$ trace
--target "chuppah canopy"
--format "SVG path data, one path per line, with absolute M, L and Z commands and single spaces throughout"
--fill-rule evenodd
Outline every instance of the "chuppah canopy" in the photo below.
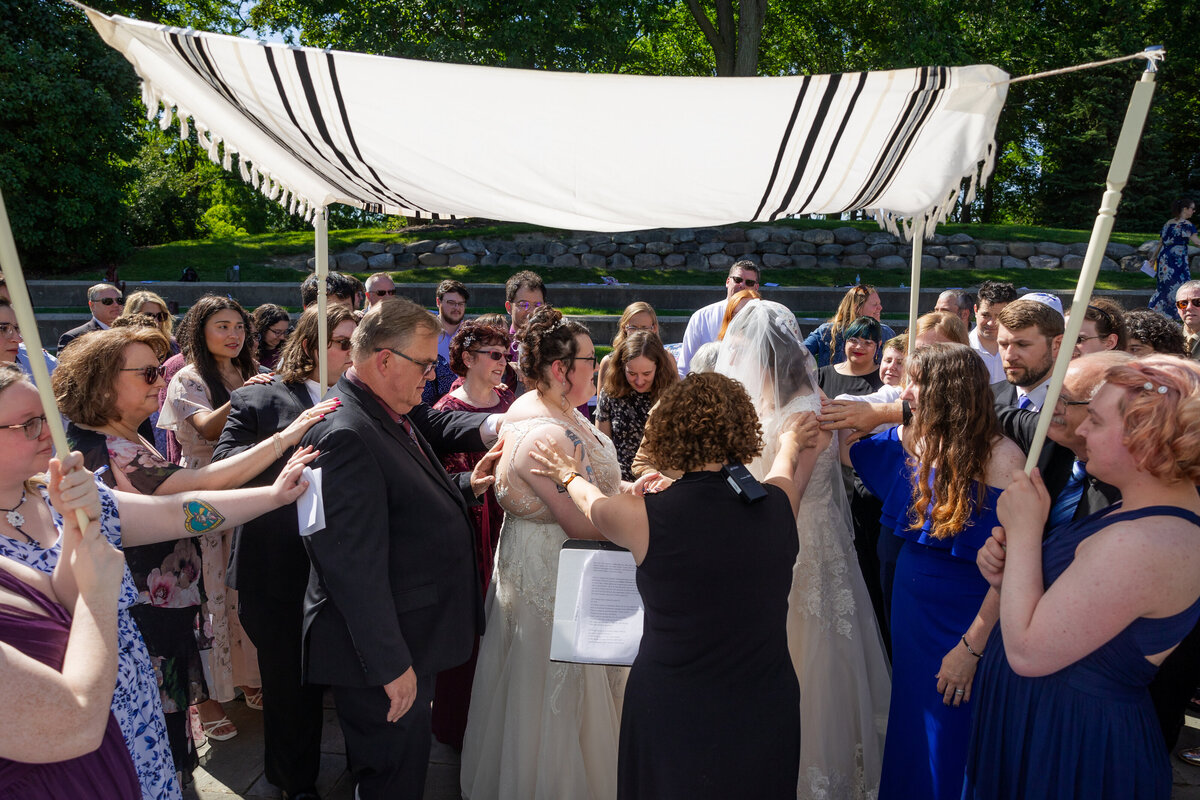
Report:
M 481 217 L 578 230 L 607 231 L 687 227 L 774 220 L 787 215 L 868 210 L 895 231 L 897 220 L 938 221 L 952 208 L 965 179 L 986 178 L 994 158 L 994 131 L 1007 89 L 1007 74 L 994 66 L 940 67 L 814 76 L 754 78 L 694 78 L 562 73 L 446 64 L 289 46 L 157 25 L 83 8 L 103 39 L 129 59 L 142 80 L 145 103 L 152 117 L 163 106 L 162 125 L 178 119 L 184 136 L 190 120 L 211 157 L 231 169 L 234 152 L 243 178 L 306 217 L 334 203 L 413 217 Z

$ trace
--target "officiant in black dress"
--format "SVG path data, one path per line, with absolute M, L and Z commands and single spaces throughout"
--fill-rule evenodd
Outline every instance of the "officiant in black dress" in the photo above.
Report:
M 667 390 L 646 427 L 645 442 L 659 467 L 684 471 L 683 476 L 657 494 L 604 496 L 592 483 L 572 479 L 582 469 L 572 456 L 543 447 L 543 474 L 564 485 L 575 503 L 607 538 L 631 551 L 637 564 L 637 585 L 645 607 L 644 633 L 625 691 L 619 746 L 618 798 L 795 798 L 800 741 L 799 688 L 787 646 L 786 623 L 792 572 L 798 549 L 795 516 L 802 492 L 793 476 L 811 474 L 819 432 L 813 415 L 798 416 L 797 423 L 783 434 L 779 453 L 763 485 L 767 497 L 748 504 L 729 487 L 721 468 L 748 463 L 762 451 L 761 430 L 754 407 L 742 384 L 720 374 L 693 374 Z

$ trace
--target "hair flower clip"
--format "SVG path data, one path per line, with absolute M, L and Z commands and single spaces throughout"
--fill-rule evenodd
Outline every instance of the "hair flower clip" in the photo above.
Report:
M 1156 391 L 1160 394 L 1166 394 L 1169 388 L 1164 385 L 1156 386 L 1148 380 L 1143 385 L 1143 389 L 1146 391 Z

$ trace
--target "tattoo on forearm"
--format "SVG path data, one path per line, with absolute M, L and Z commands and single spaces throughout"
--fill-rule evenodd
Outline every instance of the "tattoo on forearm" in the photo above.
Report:
M 581 439 L 575 432 L 564 428 L 564 432 L 575 448 L 580 448 L 582 452 L 581 455 L 586 455 L 586 447 Z M 589 483 L 595 483 L 595 478 L 593 469 L 590 463 L 584 466 L 585 477 Z
M 183 503 L 183 509 L 185 517 L 184 527 L 187 532 L 194 535 L 204 533 L 220 527 L 225 521 L 225 517 L 212 506 L 201 500 L 188 500 Z

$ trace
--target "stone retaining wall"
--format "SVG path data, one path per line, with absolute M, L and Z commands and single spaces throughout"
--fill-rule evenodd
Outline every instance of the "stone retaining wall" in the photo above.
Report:
M 866 232 L 853 228 L 799 230 L 781 225 L 746 229 L 739 227 L 640 231 L 614 234 L 575 234 L 561 239 L 533 233 L 509 239 L 473 238 L 422 240 L 405 244 L 362 243 L 352 250 L 330 255 L 330 266 L 343 271 L 368 272 L 457 265 L 556 267 L 725 270 L 737 260 L 749 259 L 768 269 L 805 268 L 910 269 L 912 246 L 883 231 Z M 921 269 L 1080 269 L 1087 247 L 1086 242 L 1073 244 L 987 241 L 962 234 L 932 235 L 925 243 Z M 1153 242 L 1138 247 L 1110 242 L 1100 269 L 1137 271 Z M 1194 255 L 1191 269 L 1200 270 L 1200 255 Z M 309 259 L 309 269 L 315 268 L 315 259 Z

